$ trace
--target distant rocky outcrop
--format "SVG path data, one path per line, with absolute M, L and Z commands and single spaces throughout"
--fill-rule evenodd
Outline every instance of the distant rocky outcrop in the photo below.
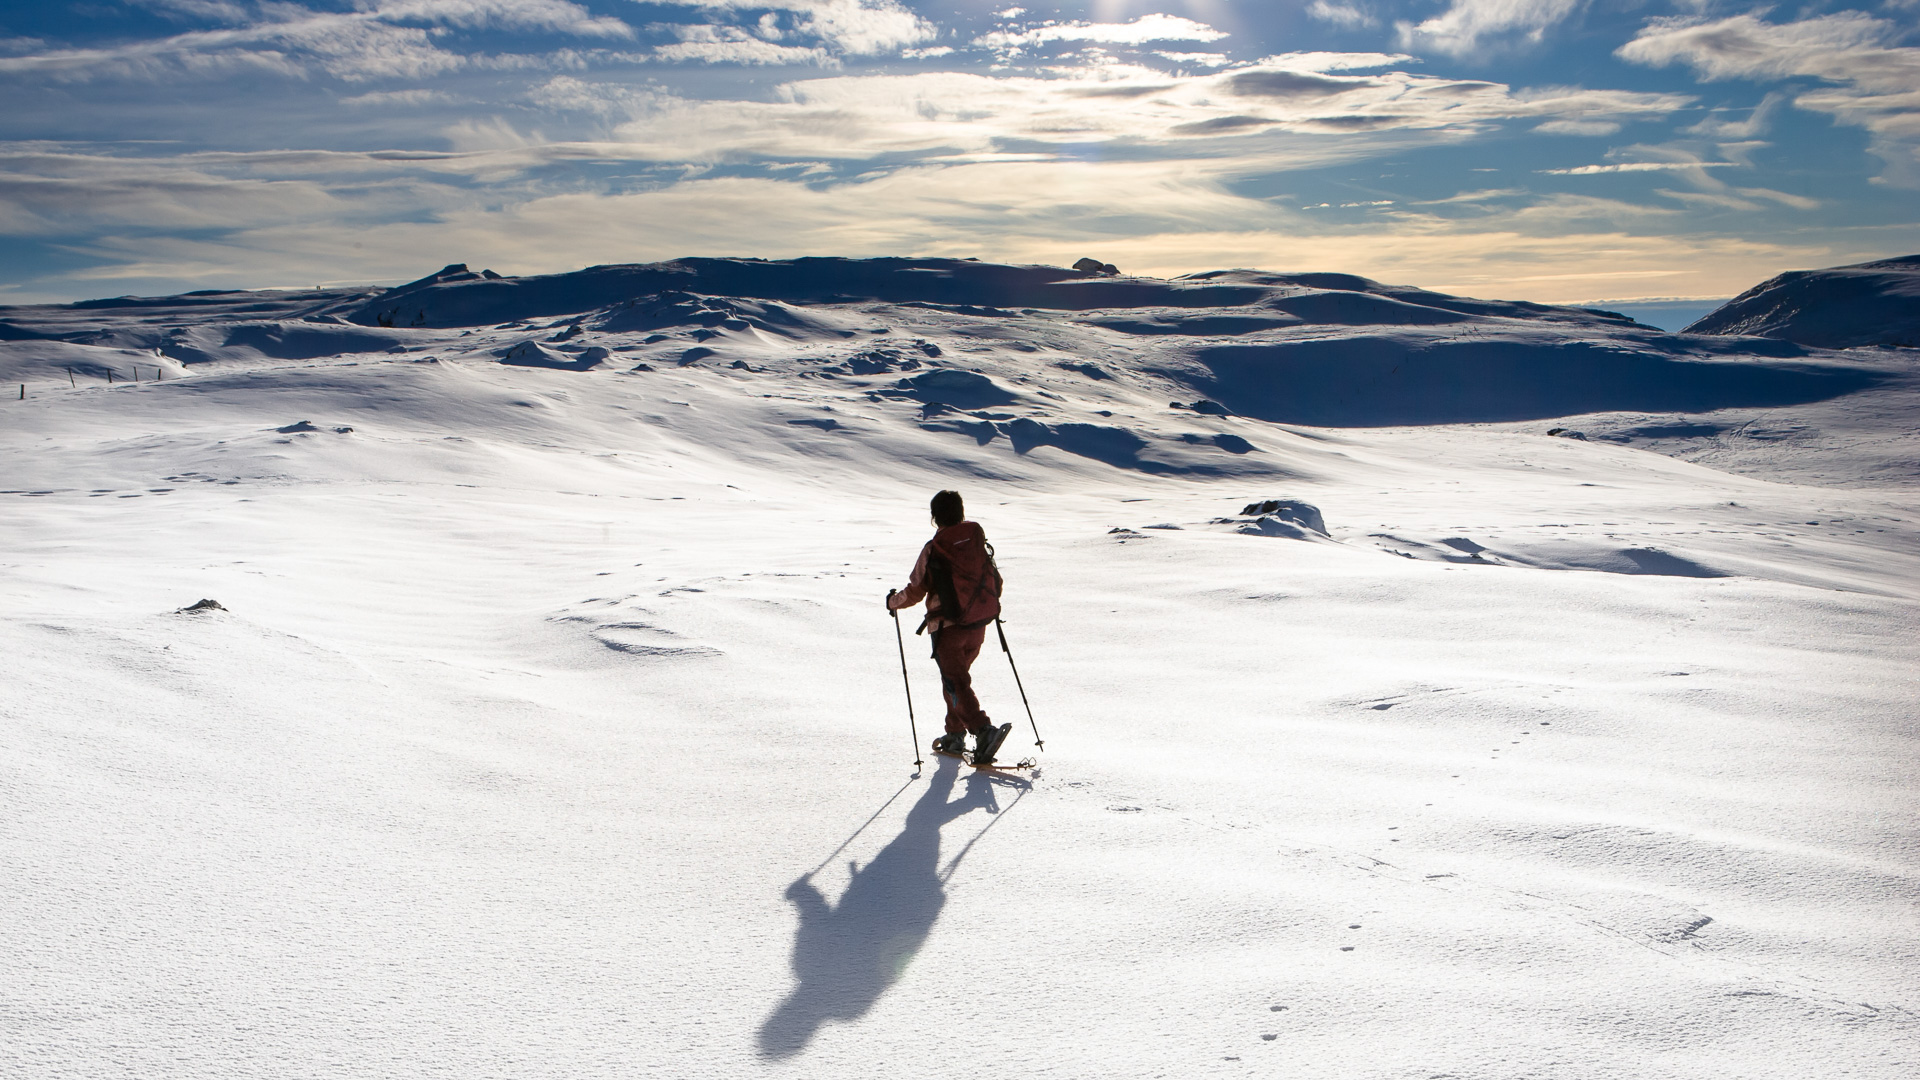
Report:
M 1876 346 L 1920 347 L 1920 254 L 1846 266 L 1781 274 L 1751 289 L 1685 328 L 1686 333 L 1769 337 L 1821 348 Z
M 1248 283 L 1200 278 L 1166 281 L 1115 277 L 1109 263 L 1096 273 L 1051 266 L 992 264 L 972 260 L 888 258 L 856 259 L 820 257 L 783 260 L 732 258 L 686 258 L 660 263 L 598 266 L 563 274 L 515 278 L 473 274 L 458 264 L 418 280 L 326 312 L 362 326 L 440 328 L 474 326 L 579 313 L 640 300 L 635 316 L 642 320 L 660 306 L 655 296 L 720 297 L 799 304 L 875 301 L 961 305 L 1007 316 L 1024 307 L 1069 310 L 1145 306 L 1187 308 L 1243 304 L 1265 297 L 1271 289 Z M 715 311 L 721 320 L 735 313 Z

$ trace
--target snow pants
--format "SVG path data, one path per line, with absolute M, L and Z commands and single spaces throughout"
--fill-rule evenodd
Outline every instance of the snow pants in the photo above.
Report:
M 985 624 L 963 627 L 948 627 L 933 632 L 933 655 L 942 679 L 943 694 L 947 707 L 945 729 L 947 734 L 979 733 L 991 726 L 990 719 L 983 711 L 971 685 L 970 668 L 981 649 L 985 638 Z

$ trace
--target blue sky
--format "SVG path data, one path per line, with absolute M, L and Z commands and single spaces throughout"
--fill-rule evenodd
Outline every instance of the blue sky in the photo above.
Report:
M 1761 6 L 1712 0 L 1097 0 L 1079 4 L 806 0 L 639 3 L 632 0 L 4 0 L 0 5 L 0 304 L 225 287 L 403 281 L 457 261 L 517 274 L 689 255 L 948 255 L 1065 264 L 1087 254 L 1134 271 L 1170 274 L 1234 266 L 1348 272 L 1473 295 L 1555 301 L 1727 296 L 1779 271 L 1920 251 L 1920 0 Z

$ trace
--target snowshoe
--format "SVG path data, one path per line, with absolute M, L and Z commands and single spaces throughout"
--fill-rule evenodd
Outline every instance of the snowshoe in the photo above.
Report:
M 965 733 L 950 733 L 941 736 L 932 741 L 931 749 L 935 752 L 957 757 L 962 757 L 964 750 Z
M 975 735 L 976 746 L 972 756 L 972 763 L 977 766 L 993 764 L 998 750 L 1011 731 L 1012 724 L 1008 723 L 981 731 Z

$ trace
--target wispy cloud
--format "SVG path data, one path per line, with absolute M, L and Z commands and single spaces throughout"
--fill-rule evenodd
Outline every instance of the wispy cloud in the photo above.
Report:
M 1792 93 L 1798 108 L 1831 114 L 1838 122 L 1867 129 L 1874 137 L 1874 151 L 1887 165 L 1883 180 L 1903 186 L 1920 187 L 1920 52 L 1920 48 L 1897 45 L 1901 29 L 1889 21 L 1852 11 L 1781 24 L 1769 23 L 1752 14 L 1716 20 L 1678 18 L 1653 20 L 1630 42 L 1615 51 L 1624 60 L 1656 66 L 1684 63 L 1709 80 L 1742 79 L 1765 81 L 1804 77 L 1818 79 L 1832 85 Z
M 219 75 L 247 69 L 298 78 L 318 73 L 351 82 L 385 78 L 419 78 L 446 73 L 468 64 L 468 57 L 443 47 L 435 38 L 440 28 L 539 30 L 560 34 L 601 38 L 632 37 L 632 29 L 616 18 L 592 15 L 585 8 L 565 0 L 384 0 L 347 12 L 317 11 L 291 3 L 173 5 L 183 11 L 230 25 L 103 47 L 39 50 L 0 59 L 0 74 L 24 74 L 73 83 L 109 78 L 152 79 Z
M 1762 201 L 1800 210 L 1816 210 L 1821 205 L 1817 200 L 1764 188 L 1733 188 L 1713 191 L 1680 191 L 1668 189 L 1656 189 L 1657 194 L 1686 204 L 1746 212 L 1762 211 Z
M 1417 23 L 1396 21 L 1397 41 L 1402 48 L 1435 51 L 1454 56 L 1476 54 L 1495 47 L 1540 43 L 1548 29 L 1569 17 L 1582 6 L 1585 0 L 1454 0 L 1444 13 Z
M 765 39 L 735 26 L 704 24 L 676 26 L 670 29 L 682 40 L 653 49 L 653 56 L 663 60 L 756 65 L 838 66 L 840 62 L 837 56 L 821 46 L 792 46 Z
M 1595 164 L 1564 168 L 1538 170 L 1542 175 L 1592 175 L 1612 173 L 1683 171 L 1711 168 L 1738 167 L 1738 163 L 1729 162 L 1673 161 L 1660 162 L 1637 162 L 1606 164 Z
M 385 21 L 400 22 L 421 22 L 472 29 L 499 28 L 522 30 L 539 30 L 579 36 L 625 39 L 633 36 L 633 29 L 620 19 L 609 16 L 595 16 L 581 5 L 564 0 L 362 0 L 357 6 L 365 13 Z
M 997 49 L 1066 41 L 1132 45 L 1171 41 L 1189 41 L 1212 42 L 1228 37 L 1228 33 L 1201 22 L 1169 14 L 1152 14 L 1142 16 L 1129 23 L 1058 22 L 1045 24 L 1018 31 L 994 31 L 974 39 L 974 45 Z
M 689 7 L 711 12 L 779 13 L 770 20 L 765 13 L 752 25 L 764 40 L 779 40 L 788 35 L 816 42 L 833 53 L 856 56 L 890 53 L 932 41 L 938 34 L 937 26 L 893 0 L 653 0 L 663 6 Z
M 857 159 L 921 152 L 982 152 L 1018 143 L 1064 146 L 1116 142 L 1145 146 L 1260 133 L 1341 133 L 1354 138 L 1398 132 L 1472 130 L 1503 120 L 1635 118 L 1666 115 L 1691 100 L 1677 95 L 1561 89 L 1516 92 L 1501 84 L 1392 71 L 1365 75 L 1338 73 L 1351 63 L 1378 64 L 1379 54 L 1284 55 L 1226 71 L 1179 76 L 1140 66 L 1111 64 L 1043 77 L 990 76 L 956 72 L 818 78 L 778 86 L 772 101 L 707 101 L 662 97 L 633 100 L 634 116 L 616 129 L 615 137 L 671 159 L 706 161 L 826 157 Z
M 1547 121 L 1535 126 L 1532 130 L 1544 134 L 1578 136 L 1601 136 L 1614 134 L 1621 130 L 1622 125 L 1615 121 L 1595 120 L 1559 119 Z
M 340 104 L 355 107 L 416 107 L 451 104 L 458 100 L 454 96 L 439 90 L 418 88 L 405 90 L 371 92 L 340 99 Z
M 1168 275 L 1231 266 L 1348 272 L 1468 294 L 1575 300 L 1601 295 L 1730 294 L 1753 283 L 1754 266 L 1833 264 L 1852 252 L 1831 240 L 1800 244 L 1671 234 L 1680 211 L 1591 198 L 1561 197 L 1463 220 L 1413 214 L 1339 225 L 1202 182 L 1177 162 L 1095 167 L 1069 161 L 921 168 L 851 184 L 816 186 L 771 179 L 711 178 L 621 195 L 561 193 L 503 205 L 453 192 L 432 217 L 352 234 L 311 219 L 263 221 L 219 238 L 109 234 L 89 246 L 105 262 L 95 279 L 166 278 L 209 282 L 393 277 L 419 272 L 424 252 L 517 273 L 554 272 L 596 262 L 632 261 L 732 249 L 742 221 L 754 222 L 757 254 L 775 258 L 820 253 L 950 255 L 1061 263 L 1093 244 L 1130 271 Z
M 1347 29 L 1370 28 L 1379 25 L 1379 19 L 1369 11 L 1356 4 L 1313 0 L 1305 10 L 1310 18 Z

